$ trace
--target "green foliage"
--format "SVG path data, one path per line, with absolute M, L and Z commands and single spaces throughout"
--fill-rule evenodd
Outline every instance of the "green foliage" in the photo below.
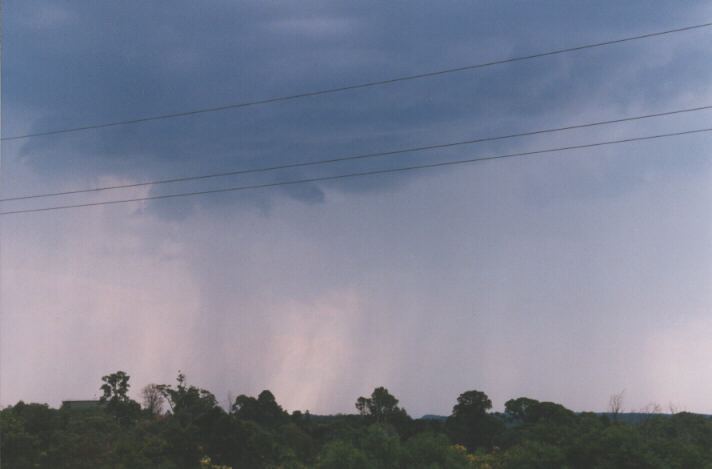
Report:
M 316 469 L 370 469 L 375 467 L 373 462 L 368 458 L 364 452 L 356 448 L 348 442 L 338 440 L 328 444 L 317 461 Z
M 540 403 L 539 401 L 524 397 L 519 398 L 510 400 L 505 403 L 505 414 L 509 419 L 511 421 L 517 423 L 531 423 L 530 409 Z
M 447 419 L 446 428 L 448 433 L 455 442 L 464 446 L 473 452 L 476 448 L 491 447 L 495 435 L 501 432 L 504 426 L 500 420 L 486 412 L 493 406 L 486 394 L 480 391 L 471 390 L 461 394 L 457 399 L 457 403 L 453 408 L 452 415 Z
M 118 372 L 108 375 L 102 377 L 103 384 L 100 388 L 103 393 L 99 401 L 106 405 L 106 409 L 116 417 L 122 423 L 127 424 L 136 419 L 140 411 L 140 405 L 136 402 L 130 399 L 127 394 L 130 387 L 129 382 L 130 377 L 123 370 Z
M 712 420 L 702 416 L 682 412 L 669 417 L 651 416 L 636 423 L 612 422 L 605 416 L 588 413 L 577 414 L 556 403 L 520 398 L 507 401 L 504 414 L 491 414 L 491 402 L 484 392 L 471 390 L 460 394 L 448 420 L 412 420 L 385 388 L 376 388 L 369 398 L 360 397 L 356 403 L 361 415 L 315 416 L 297 411 L 287 414 L 270 391 L 264 391 L 255 398 L 240 394 L 228 412 L 222 409 L 211 392 L 188 384 L 180 372 L 176 384 L 154 386 L 170 407 L 170 412 L 136 412 L 137 404 L 128 397 L 129 375 L 121 371 L 102 377 L 103 406 L 81 410 L 70 406 L 55 410 L 44 404 L 18 403 L 0 411 L 0 451 L 4 467 L 16 469 L 194 469 L 310 469 L 321 468 L 408 469 L 639 469 L 712 469 Z
M 415 469 L 465 469 L 469 467 L 469 460 L 465 452 L 452 445 L 446 435 L 442 434 L 423 433 L 412 437 L 405 443 L 405 452 L 403 457 L 404 467 Z
M 368 418 L 369 421 L 374 421 L 378 423 L 391 423 L 408 419 L 407 414 L 404 409 L 397 407 L 399 401 L 383 387 L 377 387 L 372 393 L 370 398 L 360 397 L 357 400 L 355 405 L 361 415 Z
M 457 398 L 457 403 L 453 408 L 452 416 L 456 418 L 468 419 L 479 418 L 485 415 L 487 411 L 491 409 L 492 405 L 491 401 L 485 393 L 480 391 L 471 390 L 463 393 Z
M 397 467 L 400 459 L 401 452 L 399 436 L 382 425 L 375 424 L 368 427 L 366 433 L 361 440 L 361 447 L 366 454 L 372 459 L 372 467 L 385 469 Z
M 567 467 L 565 464 L 566 460 L 564 452 L 559 448 L 549 444 L 531 441 L 526 441 L 511 448 L 502 455 L 502 469 L 560 469 Z
M 249 420 L 268 427 L 275 427 L 289 422 L 289 415 L 278 405 L 274 396 L 270 391 L 265 390 L 260 393 L 256 399 L 245 395 L 238 396 L 232 406 L 232 411 L 238 419 Z

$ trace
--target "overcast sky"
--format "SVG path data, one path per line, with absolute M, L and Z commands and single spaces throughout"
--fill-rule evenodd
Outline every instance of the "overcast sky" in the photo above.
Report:
M 98 397 L 101 376 L 121 369 L 130 374 L 134 398 L 146 383 L 172 383 L 181 369 L 190 383 L 211 390 L 220 400 L 269 388 L 284 407 L 320 413 L 353 412 L 355 399 L 385 385 L 412 415 L 449 414 L 459 394 L 472 388 L 486 392 L 500 411 L 506 400 L 522 396 L 558 402 L 575 410 L 605 410 L 610 395 L 625 389 L 625 410 L 637 410 L 651 402 L 712 414 L 712 134 L 702 134 L 410 172 L 187 198 L 0 216 L 1 282 L 0 405 Z M 2 21 L 2 133 L 4 137 L 257 100 L 474 64 L 687 26 L 712 21 L 709 2 L 588 2 L 174 1 L 126 2 L 5 0 Z M 417 80 L 272 104 L 117 127 L 3 142 L 2 197 L 8 197 L 252 168 L 466 140 L 712 104 L 712 27 L 648 39 Z M 4 204 L 3 211 L 321 177 L 712 127 L 712 110 L 655 119 L 320 166 Z

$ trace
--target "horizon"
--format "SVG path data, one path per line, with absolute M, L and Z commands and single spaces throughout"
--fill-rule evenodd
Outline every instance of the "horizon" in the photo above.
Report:
M 570 409 L 577 413 L 583 413 L 590 412 L 598 414 L 639 414 L 662 415 L 672 415 L 682 412 L 692 413 L 697 415 L 712 416 L 711 414 L 689 411 L 675 403 L 669 402 L 665 406 L 657 402 L 650 402 L 645 406 L 638 409 L 626 409 L 625 400 L 625 389 L 620 394 L 622 408 L 615 412 L 609 408 L 598 410 L 592 409 L 576 410 Z M 86 397 L 77 397 L 61 398 L 57 404 L 53 405 L 47 402 L 32 402 L 20 400 L 26 404 L 34 403 L 43 405 L 47 405 L 51 408 L 60 408 L 64 402 L 96 402 L 100 401 L 101 388 L 90 398 Z M 341 411 L 325 414 L 316 413 L 304 408 L 296 408 L 292 409 L 281 406 L 290 414 L 297 411 L 308 412 L 312 415 L 321 416 L 357 415 L 355 404 L 351 411 Z M 128 396 L 143 406 L 140 395 L 143 387 L 153 384 L 172 384 L 170 383 L 148 383 L 136 388 L 129 380 L 129 387 Z M 439 417 L 447 417 L 451 411 L 438 413 L 428 412 L 416 416 L 408 413 L 414 419 L 421 419 L 428 416 Z M 234 402 L 228 403 L 228 399 L 220 399 L 219 396 L 215 396 L 219 406 L 227 412 Z M 503 401 L 501 407 L 493 406 L 488 413 L 503 413 L 505 410 Z M 185 377 L 187 386 L 195 386 L 200 389 L 205 389 L 193 383 Z M 234 400 L 240 393 L 228 392 Z M 541 402 L 552 402 L 556 404 L 560 403 L 544 399 L 535 399 Z M 530 396 L 513 396 L 508 399 L 515 399 L 523 397 L 530 398 Z M 400 405 L 407 413 L 408 409 L 399 401 Z M 275 396 L 277 403 L 280 404 L 279 397 Z M 486 390 L 476 390 L 486 394 Z M 260 391 L 272 391 L 267 388 Z M 456 397 L 453 401 L 453 406 L 457 401 Z M 7 407 L 16 404 L 11 402 Z M 358 398 L 354 397 L 354 405 Z M 256 397 L 258 393 L 255 393 L 252 397 Z M 170 409 L 163 409 L 166 413 Z M 609 399 L 613 398 L 612 394 Z

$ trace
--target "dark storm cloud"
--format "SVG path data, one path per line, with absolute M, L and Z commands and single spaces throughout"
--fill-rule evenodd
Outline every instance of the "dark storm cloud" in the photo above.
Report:
M 564 1 L 544 7 L 527 3 L 514 8 L 491 4 L 394 2 L 387 5 L 310 2 L 303 4 L 213 2 L 209 8 L 189 1 L 127 5 L 80 2 L 18 4 L 9 10 L 5 83 L 8 107 L 34 109 L 38 117 L 28 125 L 31 132 L 208 107 L 398 76 L 558 48 L 660 29 L 656 16 L 637 13 L 635 29 L 616 19 L 632 13 L 632 6 L 574 6 Z M 710 72 L 688 57 L 677 55 L 655 67 L 626 70 L 640 54 L 650 56 L 652 44 L 640 43 L 621 46 L 321 97 L 142 124 L 13 142 L 22 159 L 48 179 L 71 175 L 89 184 L 98 174 L 140 180 L 264 166 L 444 142 L 557 125 L 598 102 L 618 103 L 645 100 L 654 109 L 677 92 L 666 84 L 681 75 L 703 84 Z M 444 152 L 429 152 L 206 182 L 198 187 L 220 187 L 319 176 L 504 151 L 517 151 L 517 143 L 473 146 Z M 398 182 L 396 178 L 345 181 L 344 190 L 369 190 Z M 316 185 L 280 191 L 312 203 L 323 199 L 323 192 Z M 660 7 L 669 12 L 669 25 L 687 24 L 692 18 L 670 5 Z M 627 109 L 621 104 L 606 108 L 599 114 L 616 118 Z M 195 185 L 154 188 L 154 194 L 194 189 Z M 242 196 L 264 205 L 267 192 Z M 5 121 L 7 136 L 20 126 L 11 117 Z M 556 24 L 555 33 L 548 31 L 544 24 Z

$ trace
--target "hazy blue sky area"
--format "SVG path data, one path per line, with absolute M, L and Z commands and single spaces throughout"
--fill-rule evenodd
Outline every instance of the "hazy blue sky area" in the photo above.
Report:
M 186 198 L 1 216 L 1 405 L 97 397 L 101 376 L 120 369 L 130 373 L 134 398 L 150 382 L 173 383 L 180 368 L 192 384 L 212 390 L 219 399 L 270 389 L 284 407 L 320 413 L 354 412 L 353 401 L 385 385 L 412 415 L 448 414 L 461 391 L 484 390 L 499 410 L 510 397 L 557 401 L 574 410 L 605 410 L 610 395 L 625 389 L 625 410 L 637 410 L 651 402 L 712 414 L 712 133 L 402 173 Z M 2 115 L 3 137 L 229 104 L 420 73 L 670 29 L 712 21 L 709 2 L 489 2 L 181 1 L 125 2 L 7 0 L 3 2 Z M 578 52 L 305 99 L 126 126 L 3 142 L 2 197 L 9 197 L 268 166 L 472 139 L 712 104 L 712 27 Z M 312 178 L 712 127 L 712 110 L 628 123 L 340 163 L 182 183 L 4 203 L 4 211 Z

